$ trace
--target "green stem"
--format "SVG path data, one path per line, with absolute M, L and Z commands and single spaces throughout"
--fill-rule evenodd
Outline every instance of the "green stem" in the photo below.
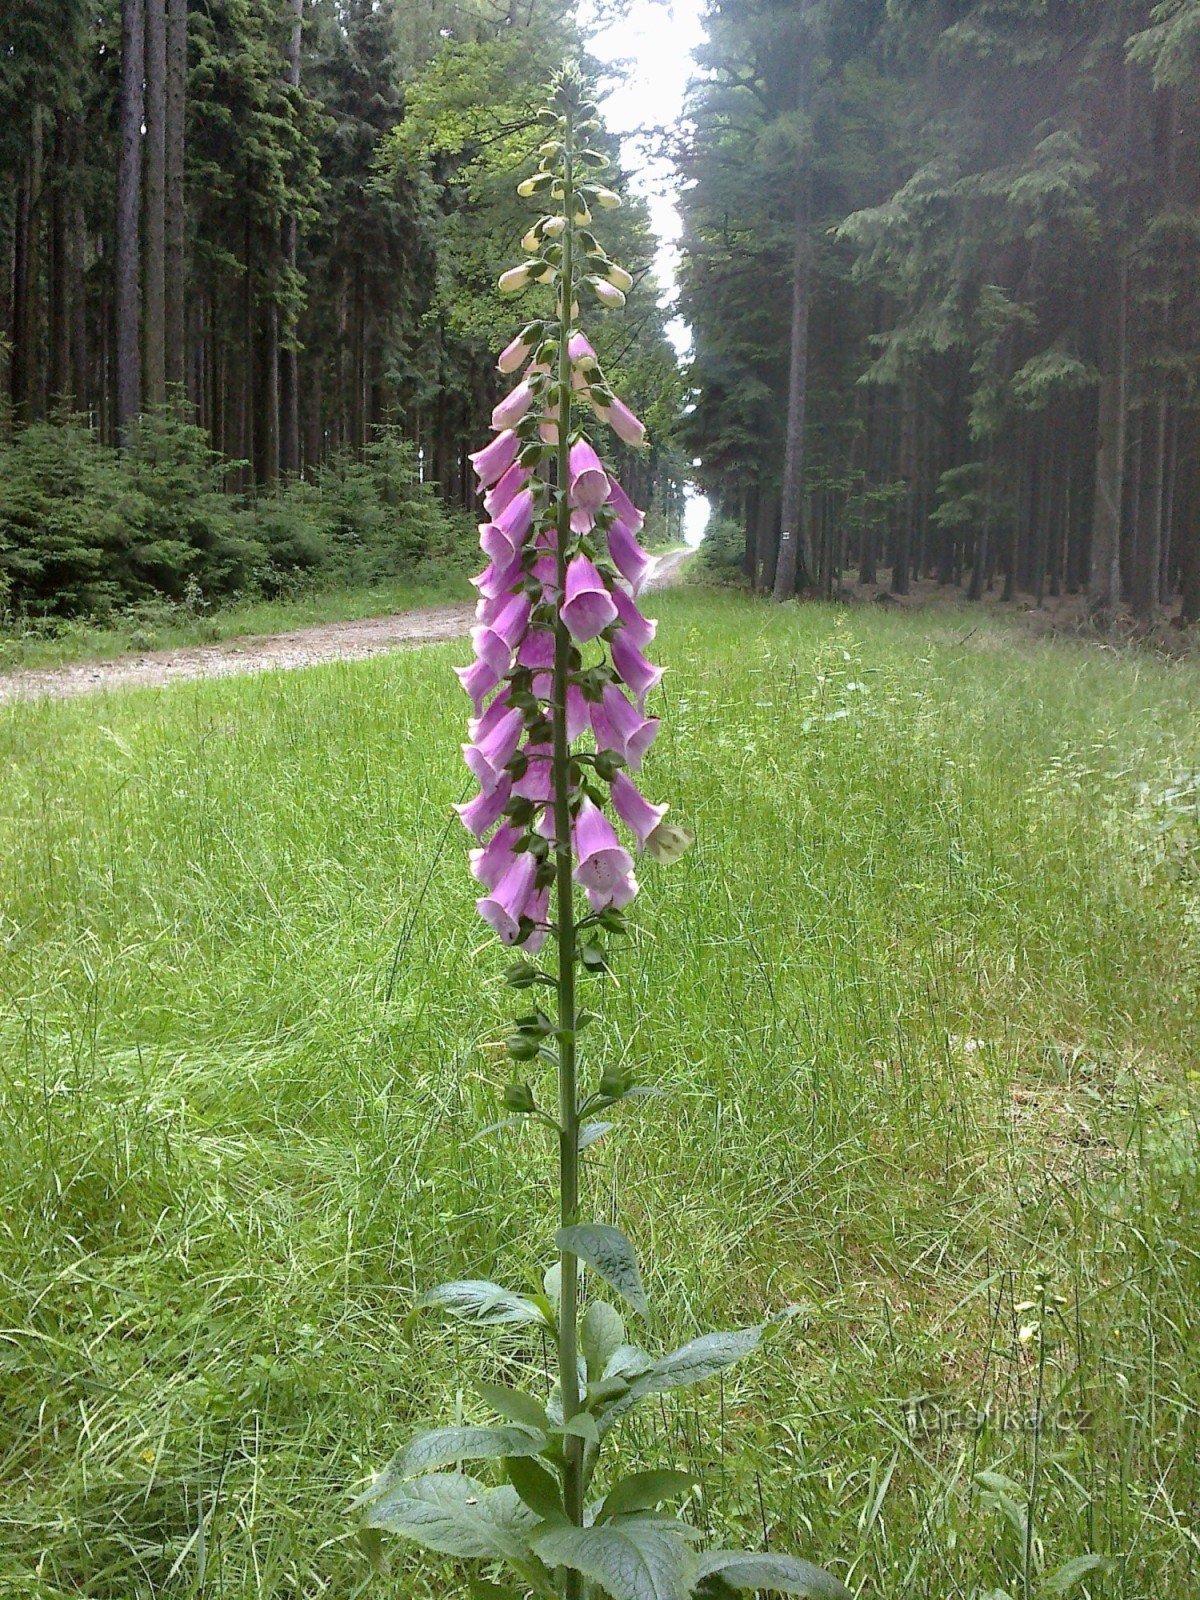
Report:
M 559 1042 L 560 1212 L 562 1227 L 579 1221 L 579 1112 L 576 1051 L 576 948 L 569 783 L 570 750 L 567 732 L 567 694 L 571 640 L 560 613 L 556 619 L 553 685 L 553 761 L 558 969 L 557 985 Z M 564 211 L 567 223 L 562 238 L 558 365 L 559 403 L 556 484 L 559 497 L 557 528 L 557 579 L 560 596 L 566 589 L 566 549 L 570 533 L 568 491 L 571 408 L 571 374 L 568 344 L 571 323 L 574 229 L 572 124 L 568 109 L 564 146 Z M 579 1269 L 576 1255 L 562 1251 L 558 1347 L 559 1376 L 564 1420 L 569 1421 L 581 1408 L 577 1361 L 577 1336 Z M 567 1438 L 563 1494 L 568 1517 L 577 1524 L 583 1523 L 583 1440 Z M 568 1570 L 563 1577 L 564 1600 L 577 1600 L 581 1592 L 580 1574 Z

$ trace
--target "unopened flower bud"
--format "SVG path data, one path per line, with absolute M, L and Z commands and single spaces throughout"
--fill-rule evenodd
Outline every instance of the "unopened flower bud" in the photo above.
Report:
M 554 238 L 562 234 L 566 227 L 566 218 L 559 216 L 552 216 L 543 220 L 542 225 L 543 236 Z
M 605 186 L 597 186 L 594 192 L 593 197 L 597 205 L 603 209 L 616 209 L 622 204 L 620 196 Z
M 581 226 L 586 226 L 592 220 L 590 211 L 585 202 L 577 199 L 574 214 L 574 219 L 575 223 Z
M 532 255 L 536 253 L 540 247 L 539 230 L 537 224 L 525 234 L 521 241 L 521 249 L 528 254 Z
M 550 181 L 551 173 L 540 171 L 521 182 L 517 187 L 517 194 L 523 198 L 531 198 Z
M 613 309 L 619 309 L 625 306 L 625 294 L 613 284 L 603 280 L 589 279 L 590 284 L 601 303 Z
M 515 294 L 526 288 L 530 281 L 530 273 L 526 264 L 510 269 L 502 274 L 498 282 L 499 291 L 503 294 Z
M 633 286 L 634 279 L 625 269 L 614 263 L 610 263 L 606 274 L 607 282 L 624 293 L 628 292 Z

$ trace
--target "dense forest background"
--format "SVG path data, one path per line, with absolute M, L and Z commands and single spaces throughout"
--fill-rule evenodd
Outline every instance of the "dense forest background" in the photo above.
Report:
M 0 12 L 0 328 L 5 447 L 0 462 L 0 577 L 10 608 L 85 613 L 154 593 L 277 591 L 312 574 L 371 579 L 421 557 L 471 559 L 473 491 L 465 453 L 478 444 L 499 391 L 494 354 L 511 336 L 512 308 L 494 290 L 530 220 L 512 178 L 539 141 L 534 116 L 552 66 L 582 49 L 570 4 L 531 0 L 11 0 Z M 681 461 L 671 448 L 682 385 L 648 268 L 655 248 L 642 206 L 618 212 L 611 243 L 638 275 L 626 315 L 598 328 L 599 350 L 662 444 L 624 466 L 633 492 L 677 525 Z
M 704 485 L 724 513 L 724 556 L 781 598 L 804 586 L 832 594 L 851 565 L 868 584 L 883 575 L 900 595 L 919 577 L 1011 598 L 1082 591 L 1101 615 L 1126 602 L 1142 618 L 1171 601 L 1193 622 L 1200 616 L 1200 297 L 1200 3 L 1182 0 L 720 0 L 708 10 L 709 43 L 679 151 L 686 225 L 683 311 L 695 332 L 695 406 L 685 427 Z
M 620 463 L 633 491 L 671 528 L 689 475 L 715 504 L 709 559 L 777 596 L 839 593 L 853 579 L 904 594 L 921 579 L 1003 599 L 1081 594 L 1094 614 L 1200 618 L 1200 117 L 1200 0 L 714 0 L 686 119 L 661 134 L 676 163 L 684 222 L 680 302 L 695 348 L 681 370 L 666 335 L 647 214 L 638 204 L 618 213 L 610 244 L 638 275 L 628 310 L 599 327 L 602 358 L 650 424 L 654 452 Z M 466 457 L 498 393 L 493 359 L 513 320 L 493 288 L 528 221 L 511 179 L 537 138 L 532 116 L 550 68 L 587 47 L 570 0 L 8 0 L 0 14 L 0 602 L 11 615 L 90 614 L 152 595 L 270 592 L 468 558 L 473 504 Z

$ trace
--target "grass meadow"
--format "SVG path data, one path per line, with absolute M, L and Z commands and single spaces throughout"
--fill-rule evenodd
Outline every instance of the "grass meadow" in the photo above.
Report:
M 794 1307 L 762 1357 L 628 1430 L 702 1478 L 688 1513 L 713 1539 L 799 1550 L 829 1565 L 867 1600 L 1183 1599 L 1200 1593 L 1200 813 L 1200 667 L 1073 643 L 1031 643 L 999 621 L 760 604 L 688 590 L 660 597 L 664 731 L 647 765 L 647 789 L 696 829 L 697 847 L 674 869 L 647 866 L 629 940 L 586 1039 L 592 1071 L 622 1054 L 656 1087 L 586 1159 L 594 1216 L 619 1216 L 640 1252 L 661 1343 Z M 402 1329 L 415 1293 L 448 1276 L 540 1281 L 552 1228 L 551 1154 L 543 1135 L 476 1137 L 501 1112 L 506 957 L 474 917 L 463 835 L 448 809 L 467 789 L 458 753 L 466 702 L 449 670 L 467 651 L 450 644 L 353 664 L 0 709 L 0 1595 L 20 1600 L 462 1596 L 456 1569 L 392 1548 L 388 1571 L 370 1569 L 344 1511 L 353 1489 L 422 1421 L 482 1418 L 469 1379 L 543 1363 L 538 1347 L 490 1343 L 430 1320 Z

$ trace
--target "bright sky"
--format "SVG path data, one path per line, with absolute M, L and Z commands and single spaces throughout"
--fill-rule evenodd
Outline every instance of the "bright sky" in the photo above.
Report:
M 676 176 L 668 161 L 652 154 L 647 137 L 653 130 L 672 127 L 681 116 L 686 85 L 693 70 L 692 53 L 705 37 L 700 18 L 705 0 L 630 0 L 621 19 L 592 37 L 590 46 L 598 59 L 614 68 L 615 84 L 601 101 L 608 126 L 623 136 L 623 161 L 634 175 L 632 186 L 646 198 L 660 245 L 655 264 L 667 304 L 673 296 L 681 223 L 676 203 Z M 684 534 L 688 544 L 698 544 L 709 516 L 709 501 L 689 487 L 684 517 Z M 668 331 L 681 355 L 689 353 L 690 330 L 677 318 L 668 325 Z M 582 0 L 580 10 L 586 27 L 591 9 L 590 0 Z

